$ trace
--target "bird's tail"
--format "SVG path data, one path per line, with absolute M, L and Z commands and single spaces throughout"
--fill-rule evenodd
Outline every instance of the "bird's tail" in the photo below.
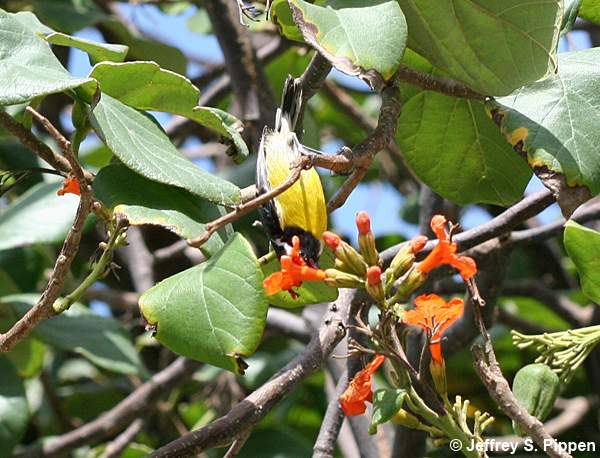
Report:
M 295 130 L 302 104 L 302 87 L 299 81 L 294 78 L 290 75 L 288 75 L 284 87 L 281 105 L 277 111 L 275 127 L 276 131 L 282 131 L 284 120 L 290 131 L 295 131 Z

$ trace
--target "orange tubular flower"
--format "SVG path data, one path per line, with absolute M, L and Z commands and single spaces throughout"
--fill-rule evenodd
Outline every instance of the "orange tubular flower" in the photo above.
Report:
M 422 273 L 428 273 L 432 270 L 440 266 L 448 264 L 457 269 L 464 280 L 467 280 L 473 277 L 477 271 L 476 263 L 472 258 L 465 256 L 456 256 L 457 244 L 449 240 L 445 228 L 447 220 L 444 215 L 435 215 L 431 221 L 431 228 L 439 240 L 439 242 L 431 252 L 417 267 Z
M 402 320 L 404 323 L 421 327 L 427 333 L 429 340 L 429 347 L 431 355 L 433 361 L 440 364 L 444 363 L 441 347 L 441 339 L 443 332 L 455 322 L 462 314 L 464 307 L 464 303 L 462 299 L 458 298 L 454 298 L 447 302 L 442 298 L 435 294 L 426 294 L 418 296 L 415 300 L 415 308 L 404 313 Z
M 263 281 L 263 286 L 267 295 L 268 296 L 276 294 L 281 291 L 288 291 L 292 298 L 295 299 L 299 296 L 292 288 L 301 286 L 303 281 L 323 281 L 326 276 L 325 271 L 307 266 L 300 254 L 300 237 L 294 236 L 292 240 L 292 249 L 290 254 L 281 256 L 280 260 L 281 266 L 281 270 L 270 275 Z
M 356 374 L 344 392 L 339 398 L 339 402 L 346 416 L 354 416 L 362 414 L 366 411 L 365 401 L 372 402 L 372 376 L 385 359 L 383 355 L 377 354 L 369 364 Z
M 63 187 L 57 191 L 57 195 L 62 196 L 67 193 L 75 194 L 76 195 L 80 195 L 80 189 L 78 181 L 74 178 L 70 177 L 66 177 L 63 182 Z

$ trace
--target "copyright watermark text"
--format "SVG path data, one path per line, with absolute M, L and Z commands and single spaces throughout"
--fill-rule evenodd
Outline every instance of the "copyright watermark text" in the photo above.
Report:
M 554 441 L 545 439 L 543 447 L 538 446 L 531 438 L 526 438 L 521 442 L 500 441 L 492 438 L 484 440 L 483 442 L 471 441 L 465 444 L 458 439 L 452 439 L 449 444 L 450 449 L 454 451 L 462 451 L 464 446 L 465 451 L 490 452 L 501 452 L 513 455 L 520 449 L 526 452 L 533 452 L 551 450 L 554 445 Z M 561 450 L 570 454 L 574 452 L 595 452 L 597 444 L 592 441 L 583 441 L 561 442 L 556 442 Z

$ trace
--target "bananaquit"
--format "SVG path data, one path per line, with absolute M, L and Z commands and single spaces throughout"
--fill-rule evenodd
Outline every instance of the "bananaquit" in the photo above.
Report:
M 259 213 L 262 224 L 272 243 L 278 257 L 290 253 L 293 235 L 300 238 L 300 254 L 308 266 L 315 267 L 322 249 L 321 236 L 327 228 L 327 214 L 324 193 L 319 176 L 314 168 L 302 171 L 299 179 L 292 186 L 260 208 Z M 296 135 L 295 130 L 302 103 L 302 89 L 300 84 L 289 75 L 284 86 L 281 105 L 277 110 L 274 131 L 264 127 L 257 159 L 257 173 L 256 180 L 259 193 L 264 193 L 284 182 L 289 176 L 291 167 L 300 157 L 301 151 L 308 149 L 301 145 Z

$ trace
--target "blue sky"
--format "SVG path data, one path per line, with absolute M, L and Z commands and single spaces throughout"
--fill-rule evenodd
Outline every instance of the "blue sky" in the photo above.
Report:
M 190 8 L 180 15 L 170 16 L 162 13 L 157 7 L 149 5 L 121 5 L 122 14 L 139 29 L 150 36 L 179 48 L 187 55 L 202 61 L 221 62 L 223 58 L 217 40 L 212 36 L 201 35 L 189 31 L 186 25 L 187 20 L 195 13 L 195 8 Z M 399 233 L 407 237 L 416 236 L 417 228 L 400 219 L 400 212 L 404 199 L 390 184 L 381 182 L 372 182 L 359 185 L 344 206 L 332 214 L 334 226 L 347 228 L 353 225 L 354 216 L 357 211 L 365 209 L 371 214 L 373 229 L 377 235 L 392 233 Z M 486 212 L 475 206 L 468 206 L 463 213 L 461 224 L 466 228 L 473 227 L 491 218 Z M 78 50 L 74 50 L 68 69 L 75 75 L 80 76 L 87 75 L 91 67 L 86 55 Z M 570 46 L 581 49 L 591 46 L 586 32 L 571 32 L 570 42 L 562 39 L 559 48 L 560 52 L 570 50 Z M 347 85 L 363 90 L 369 89 L 359 80 L 334 71 L 331 77 L 342 81 Z M 559 217 L 560 213 L 556 203 L 539 215 L 540 222 L 548 222 Z M 102 41 L 100 34 L 95 29 L 84 29 L 76 35 L 98 41 Z M 188 65 L 188 77 L 196 77 L 201 71 L 201 67 L 191 61 Z M 534 176 L 527 189 L 526 194 L 539 190 L 543 186 Z M 168 122 L 170 115 L 162 113 L 153 113 L 163 125 Z M 331 143 L 323 148 L 329 152 L 335 151 L 338 145 Z M 199 166 L 209 167 L 209 162 L 199 162 Z

